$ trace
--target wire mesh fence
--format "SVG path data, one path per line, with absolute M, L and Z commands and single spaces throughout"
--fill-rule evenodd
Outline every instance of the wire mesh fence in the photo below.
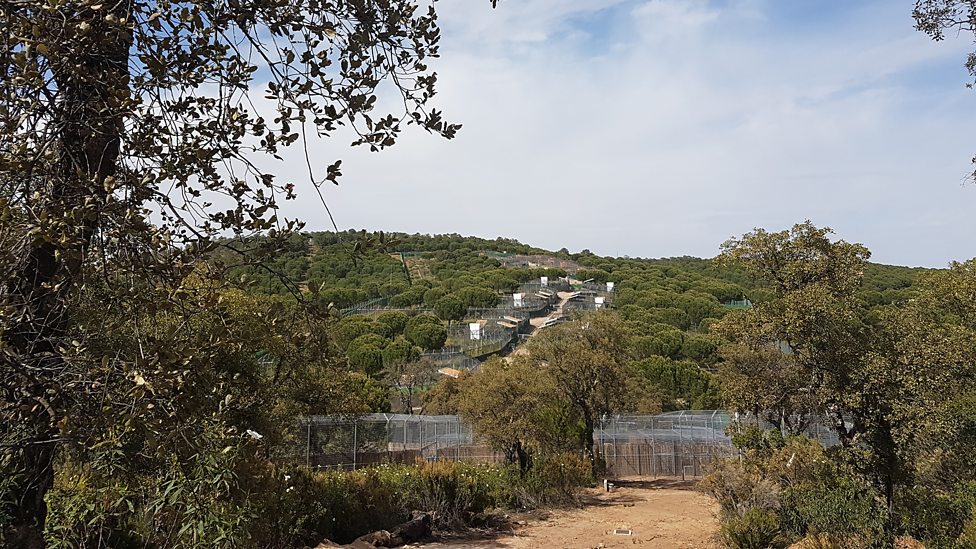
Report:
M 301 419 L 304 440 L 297 454 L 311 468 L 353 469 L 384 463 L 413 463 L 417 461 L 462 461 L 478 463 L 503 463 L 504 454 L 491 448 L 458 416 L 438 416 L 391 414 L 370 414 L 358 417 L 314 416 Z M 668 477 L 699 477 L 712 459 L 733 455 L 734 451 L 727 429 L 732 419 L 725 411 L 671 412 L 652 416 L 623 415 L 604 418 L 594 435 L 594 450 L 611 477 L 651 476 Z
M 563 305 L 563 311 L 567 313 L 574 311 L 592 311 L 603 308 L 613 308 L 613 294 L 605 292 L 597 292 L 586 290 L 585 291 L 575 292 L 573 296 Z
M 421 355 L 421 361 L 427 361 L 433 364 L 435 368 L 439 369 L 444 368 L 450 368 L 461 371 L 476 371 L 480 369 L 481 363 L 479 360 L 469 357 L 459 347 L 455 348 L 426 352 Z
M 682 411 L 650 416 L 620 415 L 605 421 L 603 427 L 595 432 L 594 440 L 598 453 L 604 461 L 608 475 L 612 477 L 653 476 L 692 478 L 702 476 L 709 462 L 718 457 L 727 457 L 735 452 L 727 432 L 731 419 L 725 411 L 706 411 Z
M 504 456 L 484 445 L 477 443 L 471 427 L 462 422 L 458 416 L 437 416 L 393 414 L 370 414 L 353 418 L 329 416 L 313 416 L 302 419 L 302 429 L 306 432 L 303 455 L 306 467 L 352 469 L 384 463 L 413 463 L 419 460 L 430 461 L 450 460 L 483 463 L 497 463 L 504 460 Z

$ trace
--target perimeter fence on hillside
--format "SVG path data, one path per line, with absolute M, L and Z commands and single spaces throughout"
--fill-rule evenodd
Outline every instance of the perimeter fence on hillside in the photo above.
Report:
M 506 316 L 527 320 L 531 316 L 537 316 L 546 312 L 557 299 L 545 300 L 536 296 L 524 297 L 521 305 L 517 307 L 513 305 L 513 299 L 511 295 L 500 297 L 502 303 L 495 307 L 485 308 L 470 307 L 466 309 L 465 318 L 470 319 L 478 318 L 485 319 L 499 318 Z M 376 315 L 389 312 L 402 312 L 408 315 L 412 315 L 424 313 L 433 314 L 435 309 L 420 305 L 405 307 L 396 307 L 389 305 L 390 297 L 382 297 L 364 301 L 340 310 L 340 317 L 345 317 L 357 315 Z
M 563 312 L 568 314 L 575 311 L 593 311 L 602 308 L 613 308 L 613 294 L 585 291 L 587 292 L 580 292 L 576 295 L 568 300 L 563 306 Z M 597 297 L 602 297 L 604 302 L 597 304 Z
M 554 294 L 561 291 L 572 291 L 572 286 L 566 281 L 558 278 L 554 280 L 550 280 L 544 285 L 539 281 L 527 282 L 519 284 L 518 289 L 519 292 L 533 293 L 546 292 Z
M 421 354 L 421 361 L 425 360 L 433 364 L 437 369 L 446 368 L 450 368 L 462 371 L 478 371 L 482 363 L 478 360 L 470 357 L 463 352 L 460 347 L 452 347 L 434 351 L 425 352 Z
M 471 357 L 481 357 L 500 352 L 511 344 L 516 339 L 517 327 L 507 328 L 495 322 L 482 322 L 480 326 L 477 339 L 472 339 L 470 329 L 467 323 L 453 324 L 449 330 L 449 341 L 455 342 L 461 352 Z

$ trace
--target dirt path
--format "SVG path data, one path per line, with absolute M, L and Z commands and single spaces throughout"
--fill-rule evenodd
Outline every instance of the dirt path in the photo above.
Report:
M 535 329 L 530 336 L 535 334 L 537 330 L 543 326 L 543 324 L 551 318 L 554 318 L 562 315 L 564 306 L 575 292 L 563 292 L 561 291 L 556 293 L 560 300 L 558 303 L 550 313 L 550 314 L 544 317 L 539 317 L 530 319 L 530 323 Z
M 573 292 L 558 292 L 557 296 L 561 299 L 549 315 L 542 317 L 531 318 L 529 322 L 533 329 L 529 336 L 531 338 L 540 332 L 545 322 L 551 318 L 555 318 L 563 314 L 563 308 L 573 294 Z M 504 358 L 505 362 L 510 362 L 512 358 L 526 353 L 524 345 L 519 345 L 511 354 Z
M 629 547 L 636 545 L 658 548 L 711 549 L 721 547 L 714 540 L 718 530 L 717 505 L 710 499 L 692 490 L 690 484 L 677 481 L 646 481 L 623 485 L 610 493 L 597 490 L 587 491 L 585 508 L 553 512 L 543 519 L 529 520 L 512 534 L 489 539 L 438 542 L 411 546 L 427 549 L 451 549 L 472 548 L 491 549 L 568 548 L 575 549 Z M 614 532 L 618 529 L 630 530 L 630 535 Z

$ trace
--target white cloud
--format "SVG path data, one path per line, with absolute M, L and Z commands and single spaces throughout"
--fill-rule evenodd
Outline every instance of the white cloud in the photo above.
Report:
M 775 230 L 808 218 L 834 227 L 844 239 L 865 242 L 882 262 L 936 265 L 976 255 L 973 242 L 976 187 L 959 185 L 976 144 L 968 141 L 974 97 L 963 86 L 965 40 L 936 44 L 911 29 L 910 8 L 883 2 L 839 16 L 844 24 L 819 30 L 778 28 L 760 1 L 715 3 L 671 0 L 510 0 L 491 11 L 487 1 L 457 0 L 438 2 L 445 36 L 436 68 L 440 75 L 438 107 L 465 125 L 457 139 L 448 143 L 415 130 L 392 149 L 377 155 L 343 148 L 347 141 L 318 143 L 316 158 L 344 157 L 342 188 L 327 190 L 340 227 L 509 236 L 540 246 L 636 256 L 713 255 L 723 239 L 761 225 Z M 311 228 L 327 228 L 310 199 L 287 210 L 310 218 Z M 299 174 L 302 166 L 290 161 L 284 171 Z

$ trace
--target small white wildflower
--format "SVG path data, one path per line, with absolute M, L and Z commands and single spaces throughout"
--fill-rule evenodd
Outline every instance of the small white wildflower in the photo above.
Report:
M 255 440 L 260 440 L 265 437 L 259 433 L 255 431 L 248 429 L 247 431 L 246 429 L 246 434 Z

